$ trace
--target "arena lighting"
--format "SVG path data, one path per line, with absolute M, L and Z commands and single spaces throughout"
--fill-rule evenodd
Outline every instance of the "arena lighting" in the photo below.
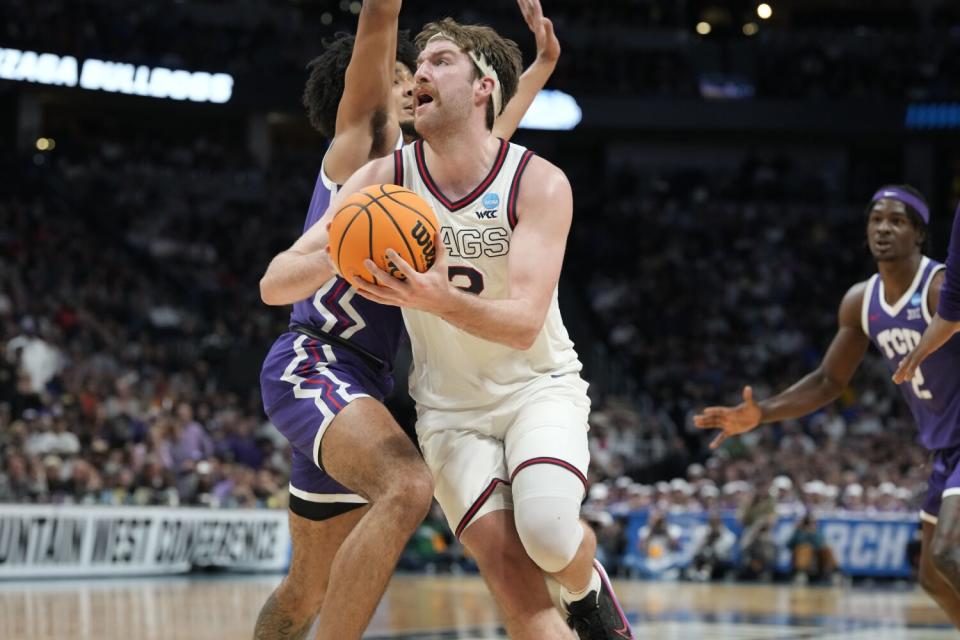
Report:
M 231 75 L 223 73 L 194 72 L 183 70 L 107 61 L 91 58 L 85 59 L 81 66 L 75 57 L 6 48 L 0 48 L 0 79 L 57 86 L 78 87 L 89 90 L 166 99 L 216 103 L 220 104 L 228 102 L 232 96 L 234 80 Z
M 697 33 L 701 35 L 708 35 L 712 31 L 712 27 L 709 22 L 703 21 L 697 23 L 696 28 Z
M 904 126 L 908 129 L 960 129 L 960 103 L 946 103 L 913 103 L 908 106 Z
M 770 18 L 773 12 L 771 5 L 766 3 L 762 3 L 758 5 L 756 10 L 757 14 L 760 18 L 765 20 Z
M 757 24 L 753 22 L 750 22 L 743 25 L 742 30 L 743 34 L 747 36 L 752 36 L 758 33 L 759 28 Z
M 582 111 L 576 100 L 570 95 L 558 90 L 542 90 L 538 94 L 518 126 L 527 129 L 550 130 L 573 130 L 582 119 Z

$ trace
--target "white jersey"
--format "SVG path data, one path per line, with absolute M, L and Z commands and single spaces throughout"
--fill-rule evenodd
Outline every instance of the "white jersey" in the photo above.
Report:
M 547 376 L 558 377 L 579 372 L 582 367 L 561 318 L 555 288 L 544 324 L 533 346 L 526 350 L 519 350 L 474 336 L 430 313 L 404 308 L 403 315 L 412 346 L 413 364 L 410 380 L 410 392 L 420 410 L 456 411 L 489 407 L 502 401 L 537 380 Z M 469 194 L 456 201 L 448 199 L 433 181 L 424 159 L 424 143 L 419 141 L 395 153 L 395 161 L 402 174 L 402 185 L 423 197 L 434 208 L 440 227 L 439 234 L 446 248 L 451 282 L 457 287 L 485 298 L 502 299 L 509 297 L 508 262 L 513 229 L 517 222 L 516 204 L 522 175 L 533 153 L 520 146 L 502 141 L 495 163 L 487 177 Z

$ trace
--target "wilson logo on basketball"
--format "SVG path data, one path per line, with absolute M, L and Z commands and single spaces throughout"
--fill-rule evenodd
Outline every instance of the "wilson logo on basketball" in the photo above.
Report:
M 413 238 L 422 251 L 423 257 L 428 269 L 433 266 L 436 258 L 436 249 L 431 231 L 422 222 L 417 221 L 411 232 Z
M 419 248 L 422 259 L 428 269 L 434 264 L 436 257 L 436 248 L 432 238 L 430 230 L 418 220 L 409 234 Z M 384 255 L 384 260 L 388 267 L 387 271 L 391 276 L 400 280 L 405 280 L 406 276 L 396 265 L 396 264 Z

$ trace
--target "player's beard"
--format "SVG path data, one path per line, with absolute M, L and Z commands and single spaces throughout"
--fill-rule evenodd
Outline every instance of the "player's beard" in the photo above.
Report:
M 400 121 L 400 124 L 401 131 L 405 139 L 419 139 L 419 135 L 416 130 L 415 126 L 415 122 L 413 118 Z

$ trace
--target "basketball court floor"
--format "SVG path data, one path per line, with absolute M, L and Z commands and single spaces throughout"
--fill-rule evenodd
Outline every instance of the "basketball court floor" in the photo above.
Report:
M 624 607 L 634 626 L 638 640 L 806 640 L 936 640 L 960 637 L 918 588 L 804 588 L 787 586 L 645 582 L 616 582 Z M 260 607 L 280 577 L 213 577 L 64 581 L 0 582 L 0 638 L 7 640 L 61 640 L 72 639 L 129 640 L 146 639 L 180 640 L 249 639 Z M 366 637 L 379 640 L 451 640 L 455 639 L 494 640 L 505 638 L 483 583 L 476 577 L 398 576 L 393 580 Z

